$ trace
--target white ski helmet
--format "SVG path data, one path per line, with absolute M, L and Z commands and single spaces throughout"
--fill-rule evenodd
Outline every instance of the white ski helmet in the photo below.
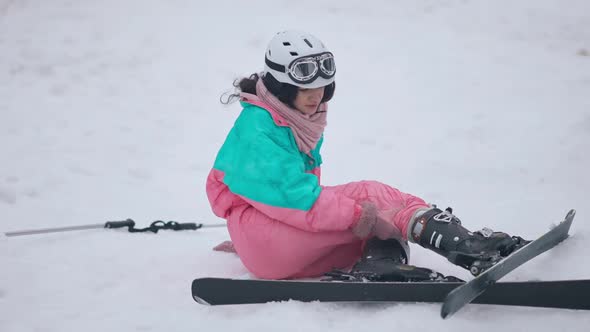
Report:
M 276 34 L 269 44 L 265 54 L 265 67 L 264 74 L 269 73 L 279 82 L 293 85 L 304 88 L 319 88 L 330 84 L 334 82 L 336 69 L 333 55 L 318 38 L 308 33 L 299 31 L 284 31 Z

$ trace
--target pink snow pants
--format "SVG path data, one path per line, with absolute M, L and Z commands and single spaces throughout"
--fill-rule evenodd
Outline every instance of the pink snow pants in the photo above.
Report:
M 245 202 L 232 208 L 227 218 L 229 233 L 239 257 L 248 270 L 257 277 L 267 279 L 288 279 L 320 276 L 335 268 L 341 269 L 353 265 L 361 256 L 364 241 L 353 235 L 352 230 L 312 232 L 302 230 L 269 217 Z M 416 209 L 429 207 L 422 199 L 402 192 L 385 184 L 374 181 L 360 181 L 332 187 L 324 186 L 322 190 L 333 190 L 358 202 L 370 201 L 376 204 L 380 214 L 394 225 L 400 239 L 407 240 L 407 230 L 409 222 Z

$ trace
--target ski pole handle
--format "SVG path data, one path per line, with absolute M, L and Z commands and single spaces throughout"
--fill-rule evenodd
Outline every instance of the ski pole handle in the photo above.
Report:
M 131 219 L 127 219 L 123 221 L 110 221 L 105 223 L 104 228 L 120 228 L 127 227 L 130 229 L 131 229 L 135 226 L 135 222 Z
M 174 231 L 183 230 L 196 230 L 202 227 L 202 224 L 190 223 L 180 223 L 172 222 L 171 224 L 170 222 L 171 229 L 176 230 Z

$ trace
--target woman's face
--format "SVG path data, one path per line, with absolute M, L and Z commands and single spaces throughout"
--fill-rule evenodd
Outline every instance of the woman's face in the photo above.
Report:
M 294 101 L 294 105 L 296 109 L 305 114 L 309 115 L 315 113 L 318 109 L 320 103 L 324 95 L 324 86 L 319 88 L 309 89 L 299 88 L 297 95 Z

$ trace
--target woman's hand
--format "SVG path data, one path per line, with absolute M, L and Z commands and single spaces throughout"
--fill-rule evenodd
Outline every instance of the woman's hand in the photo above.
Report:
M 393 217 L 398 210 L 394 210 L 378 211 L 378 210 L 375 204 L 369 201 L 361 202 L 361 214 L 357 223 L 352 230 L 357 237 L 364 239 L 374 236 L 383 240 L 394 238 L 401 239 L 402 235 L 398 229 L 392 224 Z
M 371 202 L 367 201 L 361 203 L 361 213 L 358 221 L 354 227 L 353 227 L 352 231 L 358 238 L 365 239 L 371 236 L 377 222 L 377 209 L 375 204 Z

